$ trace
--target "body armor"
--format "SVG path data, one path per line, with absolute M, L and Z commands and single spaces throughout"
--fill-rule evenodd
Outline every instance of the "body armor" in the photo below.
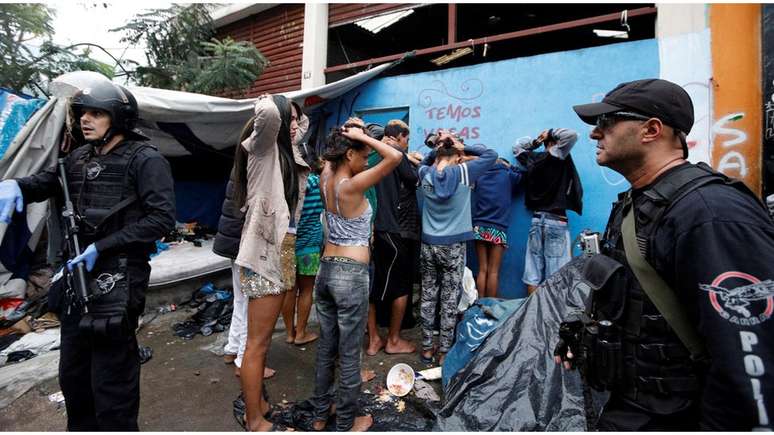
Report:
M 94 242 L 140 219 L 143 213 L 133 185 L 129 179 L 129 169 L 134 158 L 142 149 L 152 146 L 144 142 L 125 141 L 106 155 L 97 155 L 93 146 L 84 146 L 75 150 L 68 166 L 68 180 L 73 203 L 77 214 L 80 218 L 80 233 L 84 241 L 84 245 Z M 152 251 L 152 247 L 128 247 L 135 250 L 141 248 Z
M 129 170 L 133 160 L 139 152 L 150 145 L 144 142 L 124 141 L 106 155 L 98 155 L 93 147 L 88 145 L 74 150 L 67 169 L 69 188 L 76 213 L 79 217 L 79 232 L 85 245 L 95 242 L 139 220 L 143 215 L 141 205 L 129 176 Z M 130 261 L 139 257 L 145 259 L 152 246 L 123 246 L 118 250 L 102 251 L 91 272 L 87 273 L 88 303 L 89 313 L 83 316 L 79 325 L 82 330 L 104 336 L 121 337 L 131 332 L 127 311 L 131 301 L 131 274 Z
M 687 408 L 699 395 L 707 360 L 691 354 L 646 294 L 627 263 L 621 231 L 625 202 L 623 193 L 614 205 L 607 227 L 602 248 L 603 253 L 626 266 L 624 273 L 617 274 L 614 282 L 594 294 L 592 309 L 592 316 L 596 322 L 584 340 L 590 373 L 587 378 L 593 387 L 613 391 L 640 407 L 657 414 L 670 414 Z M 701 163 L 697 165 L 686 165 L 669 173 L 638 196 L 634 203 L 638 246 L 649 263 L 655 265 L 653 254 L 656 231 L 664 215 L 670 207 L 685 195 L 699 187 L 711 183 L 725 183 L 754 196 L 744 184 L 714 171 L 707 165 Z

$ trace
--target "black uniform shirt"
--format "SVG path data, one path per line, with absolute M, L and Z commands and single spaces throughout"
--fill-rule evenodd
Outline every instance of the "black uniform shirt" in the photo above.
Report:
M 144 215 L 141 219 L 95 242 L 96 247 L 99 253 L 130 245 L 144 245 L 153 244 L 175 227 L 175 208 L 174 187 L 169 162 L 155 149 L 147 147 L 138 152 L 129 169 L 129 182 L 134 184 Z M 35 175 L 17 179 L 26 203 L 43 201 L 53 196 L 62 195 L 56 165 Z M 84 245 L 92 241 L 83 240 Z M 65 163 L 69 165 L 70 159 Z
M 675 290 L 706 344 L 711 360 L 701 401 L 701 424 L 703 429 L 748 431 L 759 428 L 771 429 L 774 416 L 774 263 L 774 225 L 764 209 L 751 197 L 728 185 L 716 183 L 700 187 L 680 199 L 664 216 L 654 235 L 654 242 L 648 259 L 668 285 Z M 635 205 L 643 198 L 635 192 Z

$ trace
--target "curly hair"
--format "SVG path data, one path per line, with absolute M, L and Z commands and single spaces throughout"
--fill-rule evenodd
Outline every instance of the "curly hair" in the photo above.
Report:
M 367 146 L 363 143 L 358 141 L 353 141 L 344 136 L 339 128 L 334 128 L 326 138 L 325 149 L 322 158 L 331 163 L 334 170 L 345 160 L 347 151 L 351 149 L 358 151 L 362 150 Z

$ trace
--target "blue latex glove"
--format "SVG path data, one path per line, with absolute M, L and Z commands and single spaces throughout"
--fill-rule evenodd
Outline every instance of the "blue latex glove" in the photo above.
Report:
M 86 266 L 87 271 L 91 271 L 99 255 L 96 247 L 94 243 L 92 243 L 77 257 L 67 262 L 68 271 L 72 271 L 75 266 L 80 262 L 84 262 Z
M 1 182 L 0 183 L 0 221 L 7 223 L 10 223 L 13 212 L 15 207 L 16 212 L 22 212 L 24 204 L 22 193 L 16 181 L 14 180 L 6 180 Z

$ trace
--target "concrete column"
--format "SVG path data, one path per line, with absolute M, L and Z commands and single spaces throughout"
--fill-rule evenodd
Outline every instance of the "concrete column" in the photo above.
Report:
M 665 4 L 657 3 L 656 35 L 656 39 L 688 33 L 698 33 L 708 27 L 708 12 L 706 4 Z
M 302 76 L 301 89 L 309 89 L 326 84 L 324 70 L 327 65 L 328 18 L 328 4 L 324 3 L 305 3 L 303 47 L 302 68 Z

